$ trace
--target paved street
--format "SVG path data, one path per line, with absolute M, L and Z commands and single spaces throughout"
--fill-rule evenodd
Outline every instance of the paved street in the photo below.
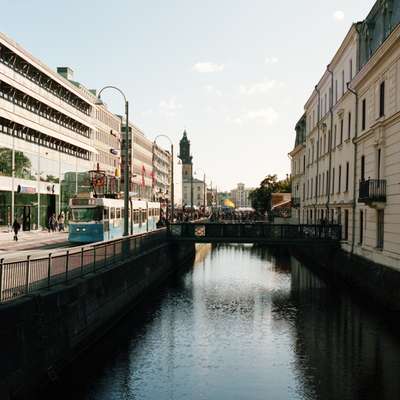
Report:
M 36 231 L 20 232 L 18 236 L 18 242 L 13 241 L 13 232 L 2 231 L 4 232 L 0 232 L 0 257 L 6 259 L 13 256 L 20 255 L 24 253 L 32 255 L 34 254 L 33 250 L 41 251 L 57 247 L 64 247 L 69 245 L 67 232 L 58 232 L 50 233 L 47 231 L 42 231 L 38 232 Z

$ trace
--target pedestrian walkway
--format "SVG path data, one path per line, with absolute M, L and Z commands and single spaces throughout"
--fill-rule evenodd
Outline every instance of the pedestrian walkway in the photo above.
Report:
M 0 257 L 2 258 L 7 255 L 15 255 L 18 253 L 29 250 L 42 250 L 61 246 L 63 247 L 68 245 L 68 232 L 54 232 L 50 233 L 47 231 L 20 231 L 18 235 L 18 240 L 16 243 L 13 239 L 14 233 L 12 232 L 2 231 L 4 232 L 0 232 Z

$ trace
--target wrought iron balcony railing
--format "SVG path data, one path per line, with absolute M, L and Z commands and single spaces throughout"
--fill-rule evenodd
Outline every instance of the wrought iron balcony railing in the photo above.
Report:
M 300 197 L 292 197 L 292 207 L 295 208 L 299 208 L 300 206 Z
M 359 181 L 359 193 L 358 202 L 368 204 L 375 202 L 386 202 L 386 180 L 378 179 L 370 179 L 366 180 Z

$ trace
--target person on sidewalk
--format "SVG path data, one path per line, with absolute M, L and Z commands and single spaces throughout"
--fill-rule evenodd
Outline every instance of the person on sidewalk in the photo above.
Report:
M 20 225 L 18 221 L 17 220 L 16 218 L 13 223 L 12 228 L 14 232 L 14 236 L 13 240 L 18 241 L 18 233 L 20 229 Z
M 58 228 L 61 233 L 61 231 L 64 232 L 65 230 L 65 225 L 64 227 L 65 222 L 65 218 L 63 210 L 59 215 L 58 218 Z

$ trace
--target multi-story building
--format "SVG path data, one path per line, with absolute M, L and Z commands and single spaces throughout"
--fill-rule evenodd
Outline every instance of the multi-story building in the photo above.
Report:
M 91 159 L 92 163 L 91 170 L 99 171 L 107 177 L 104 184 L 109 187 L 102 188 L 111 193 L 119 191 L 120 159 L 120 145 L 121 119 L 117 116 L 107 109 L 106 105 L 97 98 L 97 91 L 93 89 L 89 90 L 80 83 L 74 80 L 73 72 L 71 68 L 67 67 L 58 67 L 57 70 L 58 73 L 77 87 L 89 98 L 92 104 L 92 123 L 93 127 L 91 137 L 91 143 L 96 150 Z
M 172 178 L 171 174 L 172 160 L 171 154 L 169 151 L 165 150 L 159 146 L 155 143 L 153 143 L 153 172 L 154 180 L 153 191 L 155 199 L 161 201 L 169 201 L 171 198 L 171 192 Z
M 147 138 L 141 130 L 131 122 L 129 122 L 129 152 L 130 188 L 131 195 L 140 199 L 153 200 L 153 183 L 154 179 L 153 168 L 153 142 Z M 121 149 L 121 181 L 124 182 L 124 166 L 125 158 L 124 151 L 125 141 L 124 134 L 122 134 Z M 122 120 L 122 132 L 125 132 L 125 121 Z
M 301 222 L 315 223 L 321 221 L 342 224 L 343 248 L 378 263 L 396 267 L 400 266 L 400 160 L 398 154 L 400 147 L 400 47 L 397 40 L 400 30 L 400 0 L 392 1 L 377 1 L 364 21 L 353 24 L 305 105 L 304 115 L 296 126 L 296 142 L 291 154 L 294 204 L 298 209 L 298 216 Z
M 249 197 L 250 193 L 250 192 L 254 190 L 254 188 L 246 188 L 244 184 L 242 183 L 238 183 L 236 188 L 231 190 L 231 194 L 230 196 L 235 205 L 236 208 L 251 207 L 251 202 Z
M 89 190 L 89 181 L 87 171 L 91 169 L 93 156 L 97 154 L 91 139 L 93 128 L 93 96 L 68 81 L 35 58 L 16 43 L 0 33 L 0 226 L 10 226 L 15 218 L 19 219 L 24 230 L 46 227 L 50 215 L 67 209 L 69 200 L 76 193 Z

